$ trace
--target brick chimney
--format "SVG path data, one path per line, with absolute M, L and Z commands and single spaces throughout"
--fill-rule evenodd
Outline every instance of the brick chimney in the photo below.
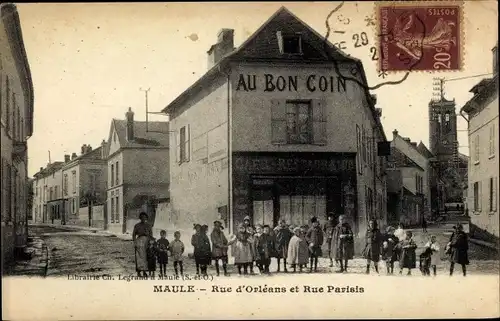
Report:
M 224 56 L 228 54 L 234 50 L 234 29 L 228 29 L 224 28 L 219 31 L 217 43 L 211 46 L 211 48 L 207 51 L 208 57 L 208 69 L 210 69 L 220 61 Z
M 64 157 L 64 162 L 66 163 L 70 161 L 70 155 L 69 154 L 65 154 Z
M 131 107 L 130 106 L 126 114 L 127 125 L 126 126 L 126 137 L 128 141 L 133 141 L 134 139 L 134 113 L 131 109 Z
M 395 129 L 393 132 L 393 136 L 395 139 L 398 135 L 398 131 Z
M 81 147 L 81 155 L 84 155 L 87 151 L 87 145 L 85 144 L 84 143 Z
M 104 159 L 107 157 L 107 144 L 105 140 L 103 139 L 101 143 L 101 158 Z
M 86 153 L 90 153 L 92 150 L 92 148 L 90 144 L 89 143 L 86 147 Z
M 498 72 L 498 57 L 497 52 L 498 48 L 498 42 L 492 50 L 493 56 L 493 74 L 497 74 Z
M 71 160 L 73 160 L 77 158 L 77 156 L 78 158 L 77 153 L 72 153 Z

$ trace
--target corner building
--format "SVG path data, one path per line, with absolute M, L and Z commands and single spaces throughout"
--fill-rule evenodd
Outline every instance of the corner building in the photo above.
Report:
M 233 29 L 223 29 L 218 36 L 218 41 L 208 52 L 209 71 L 163 110 L 170 116 L 170 144 L 177 147 L 171 155 L 171 197 L 175 227 L 191 232 L 193 222 L 211 225 L 214 219 L 222 220 L 232 233 L 247 214 L 255 223 L 275 225 L 282 217 L 294 225 L 309 224 L 309 219 L 315 215 L 324 223 L 329 212 L 346 215 L 354 226 L 363 236 L 368 218 L 377 217 L 382 225 L 386 222 L 385 159 L 377 156 L 377 143 L 387 142 L 380 121 L 381 110 L 374 108 L 375 97 L 368 94 L 364 87 L 340 77 L 337 72 L 357 78 L 360 83 L 367 84 L 361 62 L 338 51 L 321 36 L 285 8 L 281 8 L 236 50 L 233 45 Z

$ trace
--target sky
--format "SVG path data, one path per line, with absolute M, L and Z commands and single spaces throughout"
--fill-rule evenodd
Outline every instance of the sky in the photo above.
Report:
M 145 96 L 143 90 L 149 88 L 149 111 L 160 111 L 207 71 L 207 51 L 216 41 L 218 31 L 223 28 L 235 29 L 235 47 L 239 45 L 261 26 L 279 7 L 284 6 L 322 35 L 326 34 L 325 18 L 341 2 L 314 2 L 266 3 L 99 3 L 17 4 L 34 86 L 34 134 L 29 140 L 29 175 L 31 176 L 49 162 L 49 150 L 51 162 L 64 160 L 64 154 L 80 153 L 80 146 L 87 143 L 97 148 L 103 139 L 108 140 L 111 118 L 124 119 L 128 107 L 132 107 L 136 120 L 145 120 Z M 388 139 L 392 140 L 392 131 L 397 128 L 400 135 L 428 144 L 428 105 L 433 93 L 433 77 L 441 77 L 451 81 L 445 83 L 445 95 L 447 99 L 456 99 L 457 111 L 473 96 L 469 91 L 482 77 L 474 77 L 491 73 L 493 60 L 491 50 L 497 42 L 498 14 L 496 1 L 468 1 L 464 3 L 463 38 L 464 67 L 462 71 L 444 72 L 412 72 L 406 81 L 396 86 L 384 86 L 372 92 L 377 95 L 377 107 L 382 108 L 382 123 Z M 373 2 L 346 2 L 328 21 L 334 30 L 344 30 L 344 34 L 333 33 L 329 40 L 333 43 L 345 42 L 344 52 L 362 60 L 370 87 L 386 80 L 399 80 L 403 74 L 389 74 L 384 80 L 378 76 L 376 65 L 371 59 L 370 47 L 376 45 L 376 31 L 366 18 L 374 18 L 375 7 Z M 468 156 L 467 122 L 458 115 L 458 128 L 460 151 Z M 366 32 L 368 45 L 354 48 L 353 36 Z M 149 120 L 168 120 L 163 116 L 150 115 Z

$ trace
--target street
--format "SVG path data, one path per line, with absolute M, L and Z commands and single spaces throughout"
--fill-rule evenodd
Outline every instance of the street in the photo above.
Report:
M 30 227 L 30 235 L 39 236 L 46 244 L 49 256 L 47 272 L 48 277 L 66 277 L 70 275 L 91 275 L 95 274 L 126 275 L 135 274 L 134 252 L 132 242 L 128 240 L 124 240 L 117 237 L 98 234 L 86 231 L 70 230 L 62 228 L 46 227 Z M 481 246 L 470 243 L 469 257 L 471 262 L 468 268 L 469 274 L 498 274 L 499 264 L 497 254 L 493 251 Z M 365 261 L 361 258 L 356 258 L 350 262 L 350 274 L 363 274 L 365 270 Z M 185 256 L 184 263 L 184 273 L 194 274 L 195 270 L 194 260 Z M 428 235 L 419 231 L 415 231 L 415 240 L 420 250 L 425 243 Z M 438 230 L 429 228 L 429 232 L 438 236 L 438 240 L 443 248 L 449 237 Z M 337 269 L 328 267 L 329 263 L 328 259 L 322 258 L 319 263 L 319 272 L 327 273 Z M 446 275 L 449 264 L 444 257 L 441 266 L 438 266 L 438 274 Z M 233 265 L 229 264 L 228 269 L 229 273 L 234 275 L 235 271 Z M 271 272 L 276 270 L 276 260 L 272 259 Z M 169 276 L 173 271 L 172 261 L 167 267 Z M 209 269 L 209 274 L 215 275 L 215 269 L 212 265 Z M 381 263 L 381 274 L 386 273 Z M 460 275 L 460 268 L 455 274 Z M 418 275 L 419 271 L 412 272 Z

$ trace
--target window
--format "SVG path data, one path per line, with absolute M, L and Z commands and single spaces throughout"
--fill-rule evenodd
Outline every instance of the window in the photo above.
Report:
M 188 124 L 187 126 L 183 126 L 180 130 L 179 136 L 179 144 L 178 148 L 179 154 L 179 163 L 189 162 L 190 158 L 190 129 Z
M 72 171 L 72 180 L 73 194 L 76 194 L 76 171 Z
M 72 214 L 76 214 L 76 198 L 72 198 L 72 204 L 71 202 L 72 206 Z
M 114 198 L 112 197 L 111 196 L 110 201 L 111 205 L 110 203 L 111 209 L 110 211 L 111 215 L 111 222 L 114 223 L 115 219 L 115 207 Z
M 480 201 L 481 193 L 481 182 L 475 182 L 473 186 L 474 198 L 474 211 L 479 212 L 481 211 L 481 199 Z
M 480 152 L 479 139 L 479 135 L 477 135 L 475 136 L 474 149 L 474 162 L 475 164 L 479 163 L 480 159 Z
M 64 174 L 63 187 L 64 195 L 67 196 L 68 194 L 68 175 L 66 174 Z
M 366 132 L 363 126 L 362 129 L 362 150 L 363 162 L 366 166 L 367 155 L 366 142 Z
M 450 115 L 451 114 L 447 113 L 445 115 L 445 122 L 449 122 L 450 120 Z
M 58 199 L 58 186 L 55 186 L 54 189 L 54 198 L 57 199 Z
M 491 212 L 495 212 L 497 209 L 497 178 L 495 177 L 491 177 L 489 180 L 489 211 Z
M 116 161 L 115 168 L 116 172 L 115 179 L 115 184 L 118 185 L 119 183 L 119 163 L 120 162 Z
M 94 173 L 90 173 L 89 176 L 89 189 L 91 192 L 95 192 L 96 190 L 96 175 Z
M 489 139 L 489 156 L 492 157 L 495 155 L 495 124 L 493 124 L 490 126 Z
M 311 103 L 309 102 L 301 102 L 287 101 L 286 109 L 287 121 L 287 143 L 292 144 L 308 144 L 312 143 L 312 124 L 311 120 L 312 116 Z
M 49 201 L 53 200 L 54 198 L 53 191 L 53 187 L 50 187 L 49 190 Z
M 280 216 L 292 225 L 297 226 L 308 224 L 311 217 L 314 216 L 321 218 L 326 216 L 326 195 L 279 195 L 280 211 Z M 254 200 L 254 222 L 262 224 L 273 224 L 273 200 Z
M 16 100 L 16 96 L 14 92 L 12 92 L 12 133 L 12 138 L 15 140 L 17 140 L 17 120 Z
M 114 164 L 111 164 L 111 171 L 110 169 L 111 174 L 110 187 L 114 186 L 115 179 L 114 178 L 115 173 L 114 170 Z
M 302 54 L 302 38 L 300 34 L 284 34 L 280 31 L 278 31 L 277 34 L 278 44 L 280 52 L 280 53 L 285 54 L 298 55 Z
M 115 199 L 116 204 L 115 206 L 116 208 L 115 223 L 119 223 L 120 221 L 120 217 L 121 213 L 119 205 L 119 194 L 118 194 Z

